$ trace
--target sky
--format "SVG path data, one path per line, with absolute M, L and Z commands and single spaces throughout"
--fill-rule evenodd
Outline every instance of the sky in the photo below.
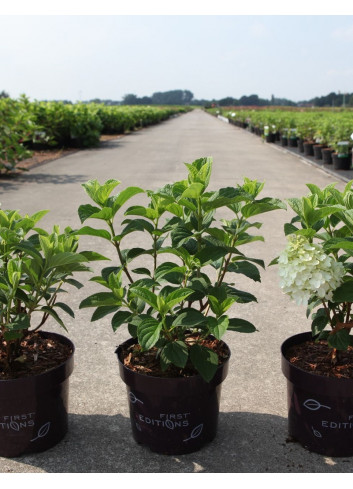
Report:
M 353 10 L 340 5 L 340 0 L 334 2 L 335 15 L 322 8 L 304 8 L 305 2 L 298 1 L 306 15 L 299 10 L 286 13 L 281 6 L 286 2 L 262 2 L 267 8 L 255 8 L 253 3 L 243 10 L 227 8 L 207 8 L 207 3 L 198 3 L 204 7 L 192 8 L 193 2 L 180 1 L 177 8 L 151 7 L 153 0 L 142 2 L 131 2 L 131 8 L 114 9 L 105 5 L 105 0 L 96 3 L 96 7 L 89 8 L 87 1 L 80 9 L 63 0 L 58 5 L 31 1 L 19 8 L 18 2 L 13 6 L 2 8 L 0 18 L 0 91 L 4 90 L 14 99 L 24 94 L 31 100 L 70 100 L 74 102 L 99 98 L 119 101 L 127 94 L 134 94 L 140 97 L 175 89 L 190 90 L 196 99 L 218 100 L 227 96 L 239 98 L 243 95 L 257 94 L 261 98 L 270 99 L 272 95 L 297 102 L 333 92 L 353 93 Z

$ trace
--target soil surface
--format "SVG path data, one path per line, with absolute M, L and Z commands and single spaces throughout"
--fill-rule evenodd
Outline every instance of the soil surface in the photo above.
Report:
M 350 346 L 347 351 L 336 351 L 336 358 L 332 361 L 332 355 L 333 349 L 329 347 L 326 341 L 321 341 L 317 342 L 309 341 L 289 348 L 286 353 L 286 357 L 290 363 L 299 368 L 317 375 L 335 378 L 353 378 L 353 347 Z
M 10 371 L 6 366 L 5 357 L 6 359 L 6 344 L 0 342 L 0 380 L 7 380 L 31 376 L 41 374 L 54 368 L 62 364 L 72 355 L 72 348 L 66 344 L 61 343 L 57 338 L 44 338 L 38 333 L 29 333 L 27 337 L 20 342 L 20 350 L 11 365 Z
M 142 374 L 156 377 L 181 378 L 188 377 L 199 374 L 190 362 L 182 369 L 170 364 L 164 372 L 161 368 L 159 356 L 157 358 L 158 349 L 154 347 L 147 351 L 141 351 L 141 347 L 137 344 L 133 344 L 122 349 L 122 356 L 124 365 L 133 371 Z M 215 339 L 205 339 L 198 343 L 206 347 L 217 353 L 220 365 L 226 361 L 229 357 L 229 350 L 226 344 L 222 341 Z M 191 345 L 195 340 L 195 338 L 189 337 L 187 341 Z

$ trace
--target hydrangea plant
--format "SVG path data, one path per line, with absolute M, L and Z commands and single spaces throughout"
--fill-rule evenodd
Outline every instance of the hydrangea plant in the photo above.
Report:
M 352 342 L 353 314 L 352 310 L 353 296 L 353 180 L 347 183 L 343 191 L 339 191 L 333 183 L 322 189 L 313 184 L 307 184 L 311 194 L 305 197 L 288 199 L 288 203 L 296 214 L 289 223 L 285 224 L 284 231 L 288 239 L 287 246 L 273 262 L 279 265 L 280 286 L 298 305 L 307 305 L 307 317 L 312 316 L 312 335 L 318 339 L 325 339 L 332 348 L 332 358 L 335 358 L 337 350 L 346 350 Z
M 256 301 L 255 296 L 243 290 L 241 276 L 245 276 L 255 281 L 261 281 L 258 266 L 263 267 L 264 261 L 239 251 L 242 246 L 265 239 L 256 232 L 261 226 L 260 222 L 251 219 L 258 214 L 285 207 L 281 200 L 268 197 L 258 198 L 264 183 L 245 178 L 243 184 L 214 190 L 209 189 L 212 167 L 212 158 L 201 158 L 187 165 L 188 175 L 186 179 L 169 184 L 155 191 L 144 190 L 139 187 L 128 187 L 112 196 L 112 192 L 121 182 L 111 179 L 102 184 L 94 179 L 82 185 L 93 203 L 79 206 L 79 214 L 82 224 L 91 219 L 105 223 L 105 229 L 84 225 L 77 234 L 97 236 L 110 242 L 117 254 L 117 264 L 103 269 L 101 275 L 92 278 L 105 289 L 88 297 L 81 302 L 80 308 L 95 307 L 92 322 L 112 313 L 112 326 L 114 330 L 124 324 L 128 325 L 131 336 L 136 338 L 141 352 L 154 351 L 163 372 L 172 366 L 182 370 L 191 365 L 207 381 L 212 379 L 217 369 L 219 358 L 215 351 L 205 346 L 204 341 L 211 335 L 219 341 L 227 331 L 252 332 L 256 330 L 254 325 L 249 321 L 230 314 L 231 305 Z M 128 240 L 133 243 L 132 233 L 145 233 L 149 243 L 145 248 L 127 247 Z M 146 204 L 129 206 L 122 214 L 122 206 L 136 194 L 146 199 Z M 223 211 L 221 218 L 216 218 L 216 211 Z

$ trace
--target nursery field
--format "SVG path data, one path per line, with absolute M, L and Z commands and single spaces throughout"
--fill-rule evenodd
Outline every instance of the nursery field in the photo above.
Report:
M 305 306 L 294 303 L 279 287 L 278 267 L 270 264 L 286 246 L 284 227 L 293 217 L 292 209 L 273 204 L 309 194 L 308 183 L 314 189 L 330 186 L 344 193 L 347 184 L 339 176 L 321 171 L 292 154 L 281 150 L 233 124 L 227 124 L 202 110 L 193 110 L 176 117 L 166 118 L 162 124 L 153 124 L 106 142 L 103 146 L 86 148 L 49 163 L 0 181 L 1 209 L 16 209 L 31 216 L 41 210 L 48 209 L 41 222 L 40 228 L 51 229 L 55 223 L 62 229 L 87 227 L 79 238 L 79 250 L 94 250 L 110 260 L 103 263 L 98 260 L 92 263 L 93 272 L 78 275 L 83 287 L 65 294 L 66 309 L 74 311 L 75 317 L 67 316 L 65 332 L 51 316 L 46 325 L 46 330 L 67 335 L 75 346 L 75 366 L 70 379 L 69 412 L 69 429 L 64 439 L 47 451 L 22 455 L 16 458 L 0 458 L 0 473 L 227 473 L 236 484 L 241 473 L 348 473 L 353 471 L 353 457 L 333 457 L 308 451 L 288 436 L 287 384 L 281 369 L 281 345 L 289 336 L 309 331 L 311 326 Z M 234 283 L 230 284 L 238 293 L 236 301 L 215 297 L 211 300 L 212 312 L 220 308 L 220 323 L 209 321 L 218 335 L 225 324 L 223 310 L 229 306 L 228 314 L 252 323 L 257 331 L 245 333 L 241 328 L 226 331 L 223 338 L 231 350 L 228 375 L 222 385 L 217 435 L 212 442 L 195 452 L 179 455 L 158 454 L 135 442 L 131 433 L 129 402 L 138 409 L 142 399 L 127 394 L 126 387 L 120 376 L 115 348 L 130 337 L 127 326 L 116 320 L 114 332 L 109 315 L 103 315 L 111 306 L 109 300 L 92 322 L 92 309 L 79 307 L 84 299 L 95 294 L 104 282 L 100 274 L 101 267 L 116 267 L 116 254 L 111 248 L 110 232 L 114 232 L 114 244 L 125 243 L 134 251 L 124 255 L 135 262 L 134 272 L 148 285 L 152 279 L 143 275 L 152 257 L 137 253 L 149 250 L 151 238 L 158 242 L 161 234 L 149 224 L 159 218 L 152 208 L 144 207 L 147 193 L 139 192 L 139 187 L 155 192 L 163 188 L 163 199 L 154 202 L 163 207 L 174 192 L 190 211 L 198 211 L 192 200 L 198 199 L 203 187 L 197 179 L 207 180 L 209 174 L 190 173 L 190 181 L 186 182 L 192 162 L 202 157 L 213 157 L 213 168 L 203 206 L 208 218 L 193 221 L 192 225 L 209 226 L 213 221 L 212 211 L 219 212 L 227 232 L 232 230 L 230 214 L 239 211 L 238 183 L 247 189 L 245 199 L 261 190 L 261 196 L 244 206 L 240 243 L 244 259 L 232 262 Z M 157 417 L 140 416 L 140 428 L 179 430 L 182 422 L 187 423 L 189 412 L 171 411 L 167 417 L 165 411 Z M 316 420 L 323 416 L 323 427 L 331 413 L 326 404 L 308 400 Z M 121 227 L 103 229 L 113 208 L 126 220 Z M 178 229 L 173 237 L 176 249 L 190 237 L 188 228 Z M 193 241 L 184 257 L 195 254 L 191 267 L 199 262 L 208 263 L 205 253 L 192 251 Z M 225 238 L 226 232 L 211 229 L 207 238 L 212 245 Z M 93 206 L 82 185 L 96 180 L 108 185 L 101 190 L 93 183 L 86 187 L 96 200 Z M 197 438 L 202 432 L 202 425 L 191 425 L 188 438 Z M 170 205 L 174 217 L 165 224 L 172 227 L 181 215 L 176 205 Z M 107 190 L 118 182 L 119 198 L 109 200 Z M 157 269 L 174 280 L 183 267 L 176 270 Z M 123 294 L 119 282 L 110 282 L 116 294 Z M 220 246 L 216 246 L 216 261 L 225 256 Z M 10 429 L 10 421 L 0 420 L 0 429 Z M 112 206 L 102 211 L 96 208 L 104 201 Z M 8 414 L 30 416 L 31 411 Z M 227 246 L 227 252 L 238 253 L 232 246 Z M 154 305 L 152 292 L 146 298 Z M 311 217 L 324 214 L 309 211 Z M 174 259 L 177 250 L 169 249 Z M 217 276 L 219 268 L 209 272 Z M 166 184 L 177 182 L 173 189 Z M 247 256 L 252 265 L 244 264 Z M 260 278 L 254 266 L 259 265 Z M 131 224 L 133 214 L 138 219 Z M 87 107 L 77 108 L 84 113 Z M 124 214 L 131 205 L 130 214 Z
M 248 108 L 240 109 L 236 107 L 229 107 L 227 108 L 215 108 L 209 109 L 209 112 L 215 115 L 221 115 L 225 117 L 232 123 L 241 127 L 246 128 L 270 141 L 272 137 L 276 137 L 287 140 L 290 145 L 291 141 L 300 141 L 307 143 L 315 144 L 325 148 L 329 148 L 338 154 L 351 152 L 353 144 L 353 109 L 341 109 L 327 108 L 323 109 L 307 108 L 275 108 L 271 109 L 267 108 L 260 108 L 252 109 Z
M 0 133 L 0 173 L 14 170 L 22 160 L 29 158 L 35 151 L 48 149 L 83 148 L 93 147 L 98 145 L 102 135 L 123 134 L 163 121 L 174 115 L 186 112 L 190 108 L 182 107 L 114 106 L 92 103 L 66 104 L 62 102 L 31 102 L 23 96 L 17 100 L 6 98 L 0 99 L 0 118 L 1 122 Z

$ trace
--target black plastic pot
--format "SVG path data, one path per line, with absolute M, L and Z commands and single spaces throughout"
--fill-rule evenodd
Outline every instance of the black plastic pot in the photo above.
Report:
M 298 143 L 298 148 L 299 152 L 303 153 L 304 151 L 304 140 L 302 138 L 298 138 L 297 145 Z
M 288 146 L 288 138 L 283 136 L 280 136 L 281 147 L 282 146 Z
M 297 137 L 290 137 L 288 140 L 288 146 L 291 147 L 297 147 L 298 145 L 297 141 Z
M 275 134 L 271 133 L 266 136 L 265 137 L 267 143 L 275 143 Z
M 308 142 L 304 142 L 303 144 L 304 150 L 304 155 L 309 156 L 314 156 L 313 143 Z
M 321 160 L 322 158 L 322 153 L 323 145 L 314 145 L 313 148 L 314 154 L 314 158 L 318 160 Z
M 56 445 L 65 435 L 68 429 L 68 407 L 69 377 L 73 371 L 74 361 L 74 346 L 70 340 L 63 336 L 53 333 L 40 332 L 45 337 L 54 337 L 72 348 L 72 353 L 69 359 L 61 365 L 42 374 L 11 380 L 0 380 L 0 457 L 15 457 L 25 454 L 44 451 Z
M 335 151 L 330 148 L 323 148 L 322 151 L 322 155 L 323 163 L 326 164 L 332 164 L 332 153 Z
M 198 450 L 215 438 L 217 430 L 221 385 L 228 373 L 229 358 L 223 365 L 219 366 L 213 379 L 208 383 L 204 381 L 200 375 L 183 378 L 166 378 L 149 376 L 134 372 L 123 365 L 122 352 L 122 346 L 136 343 L 135 339 L 130 339 L 116 350 L 119 362 L 120 375 L 127 388 L 133 437 L 137 443 L 145 445 L 155 452 L 170 455 L 190 453 Z
M 347 156 L 342 156 L 336 153 L 333 153 L 332 156 L 334 169 L 339 170 L 349 170 L 351 167 L 352 159 L 352 155 L 350 154 Z
M 296 335 L 289 338 L 281 346 L 282 358 L 282 371 L 287 379 L 288 413 L 288 425 L 289 435 L 310 451 L 329 456 L 353 456 L 353 379 L 332 378 L 320 376 L 300 369 L 292 365 L 284 356 L 290 347 L 312 339 L 312 334 L 309 332 Z

